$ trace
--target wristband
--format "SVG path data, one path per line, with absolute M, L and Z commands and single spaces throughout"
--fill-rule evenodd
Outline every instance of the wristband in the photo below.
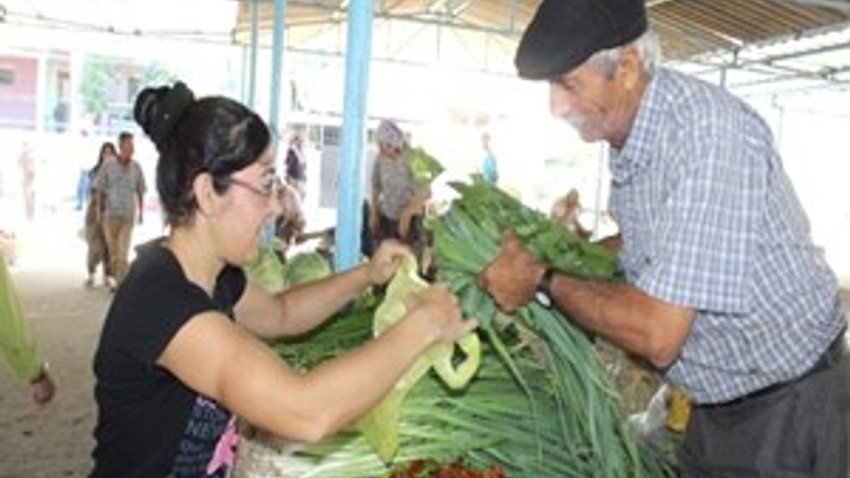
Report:
M 536 286 L 535 300 L 541 305 L 547 308 L 552 307 L 551 288 L 551 283 L 556 270 L 550 267 L 547 267 Z
M 539 281 L 536 287 L 536 290 L 551 296 L 551 284 L 554 276 L 557 271 L 553 268 L 547 267 L 544 272 Z

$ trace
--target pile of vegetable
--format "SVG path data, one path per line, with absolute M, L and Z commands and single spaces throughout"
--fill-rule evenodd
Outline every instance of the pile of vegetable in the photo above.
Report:
M 316 251 L 300 252 L 282 261 L 277 252 L 271 248 L 261 248 L 258 258 L 253 262 L 245 267 L 245 272 L 250 279 L 259 284 L 271 293 L 277 293 L 285 289 L 330 275 L 332 271 L 331 265 L 327 258 L 321 253 Z
M 379 404 L 358 421 L 357 427 L 381 459 L 386 462 L 391 462 L 399 448 L 399 438 L 397 425 L 403 402 L 409 392 L 429 370 L 433 369 L 446 386 L 454 390 L 462 389 L 467 385 L 479 368 L 480 360 L 480 342 L 476 333 L 470 332 L 458 341 L 457 345 L 466 355 L 461 363 L 454 363 L 454 345 L 446 344 L 435 344 L 423 353 L 411 366 Z M 399 270 L 389 284 L 384 299 L 374 313 L 373 330 L 375 336 L 379 336 L 404 317 L 406 313 L 404 301 L 408 295 L 418 293 L 429 287 L 428 283 L 418 276 L 416 259 L 410 254 L 405 256 Z
M 584 240 L 568 230 L 550 221 L 541 213 L 528 208 L 490 183 L 475 180 L 472 184 L 456 183 L 451 185 L 461 194 L 447 212 L 432 223 L 434 234 L 439 279 L 448 283 L 459 298 L 464 312 L 479 319 L 482 330 L 515 380 L 526 391 L 530 402 L 536 403 L 531 391 L 534 386 L 516 362 L 522 352 L 506 346 L 504 334 L 496 322 L 496 306 L 490 296 L 477 285 L 476 277 L 498 254 L 504 229 L 513 229 L 522 243 L 547 265 L 577 277 L 600 280 L 613 280 L 617 267 L 616 254 Z M 571 471 L 586 469 L 579 476 L 617 477 L 662 476 L 670 473 L 660 457 L 643 447 L 625 424 L 618 394 L 609 375 L 596 353 L 590 334 L 579 328 L 555 309 L 550 309 L 532 301 L 510 316 L 509 323 L 535 351 L 546 370 L 547 385 L 557 406 L 554 415 L 546 417 L 558 424 L 559 442 L 583 451 L 572 456 L 557 456 Z
M 466 316 L 475 317 L 481 322 L 479 348 L 467 346 L 422 357 L 425 365 L 414 367 L 415 382 L 406 376 L 388 397 L 392 408 L 388 409 L 386 401 L 355 426 L 317 444 L 304 447 L 288 457 L 288 468 L 299 477 L 488 476 L 528 478 L 609 478 L 674 476 L 661 457 L 639 444 L 626 427 L 616 391 L 607 371 L 596 355 L 591 337 L 557 312 L 531 302 L 509 317 L 498 312 L 490 296 L 477 285 L 475 278 L 498 253 L 502 229 L 514 228 L 520 240 L 549 265 L 575 275 L 603 280 L 611 280 L 616 269 L 616 256 L 575 236 L 486 182 L 452 185 L 460 194 L 446 213 L 431 220 L 439 279 L 455 291 Z M 416 265 L 407 261 L 395 281 L 388 289 L 386 308 L 377 315 L 374 298 L 365 295 L 356 305 L 311 334 L 276 345 L 282 357 L 307 369 L 368 339 L 404 314 L 402 296 L 428 285 L 415 276 Z M 427 369 L 464 370 L 456 382 Z M 481 354 L 473 377 L 473 358 Z

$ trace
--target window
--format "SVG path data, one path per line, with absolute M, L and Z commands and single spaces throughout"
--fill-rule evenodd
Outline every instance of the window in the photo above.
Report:
M 15 82 L 15 72 L 13 68 L 7 67 L 0 67 L 0 85 L 13 85 Z

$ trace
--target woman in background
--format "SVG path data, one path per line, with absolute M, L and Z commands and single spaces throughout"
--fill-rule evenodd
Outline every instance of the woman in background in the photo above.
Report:
M 98 210 L 98 205 L 102 206 L 106 203 L 102 200 L 97 200 L 96 196 L 103 193 L 90 187 L 85 215 L 84 233 L 87 246 L 87 268 L 88 276 L 85 283 L 86 287 L 92 287 L 94 283 L 94 276 L 99 264 L 102 265 L 102 285 L 108 285 L 108 278 L 112 276 L 108 251 L 102 223 L 102 210 Z M 114 160 L 117 155 L 116 149 L 113 143 L 107 141 L 101 145 L 96 164 L 88 173 L 89 177 L 89 184 L 93 184 L 102 167 L 106 162 Z

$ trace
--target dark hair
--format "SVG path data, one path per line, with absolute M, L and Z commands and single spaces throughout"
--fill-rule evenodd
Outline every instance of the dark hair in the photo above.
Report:
M 107 149 L 110 149 L 115 156 L 117 153 L 115 146 L 112 142 L 108 141 L 104 141 L 99 150 L 98 157 L 95 165 L 88 173 L 90 178 L 94 178 L 97 173 L 103 164 L 105 159 L 104 154 Z
M 196 100 L 191 90 L 180 81 L 171 86 L 144 89 L 137 97 L 134 109 L 135 120 L 154 143 L 159 153 L 157 168 L 157 188 L 165 215 L 166 224 L 177 225 L 188 222 L 198 206 L 192 191 L 192 183 L 197 175 L 205 172 L 211 174 L 216 192 L 223 193 L 229 185 L 229 175 L 255 162 L 271 143 L 271 136 L 268 127 L 258 115 L 242 104 L 229 98 L 218 96 L 207 97 Z

